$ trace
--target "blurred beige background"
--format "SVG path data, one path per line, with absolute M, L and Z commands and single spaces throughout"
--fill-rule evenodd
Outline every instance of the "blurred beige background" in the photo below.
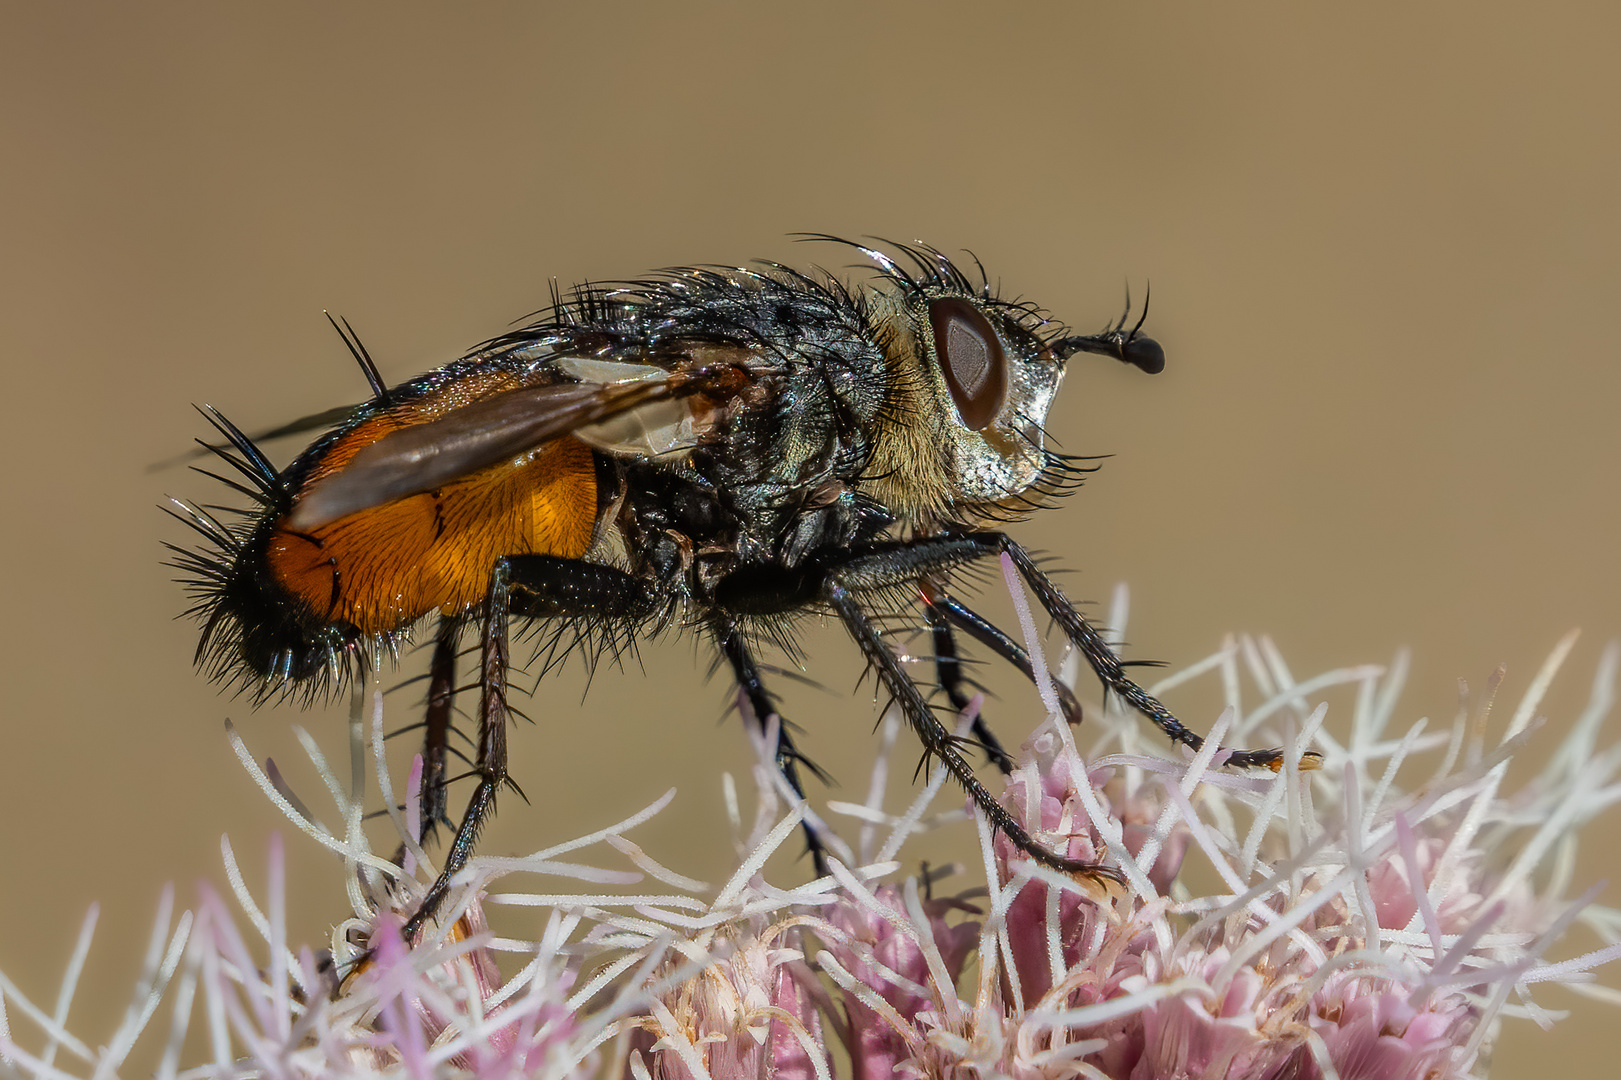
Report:
M 439 365 L 545 302 L 549 279 L 618 278 L 676 262 L 850 261 L 786 239 L 795 229 L 888 236 L 974 250 L 1002 283 L 1087 330 L 1117 315 L 1124 281 L 1154 283 L 1149 330 L 1167 346 L 1169 371 L 1155 380 L 1101 360 L 1075 365 L 1050 426 L 1071 452 L 1118 454 L 1078 497 L 1020 531 L 1076 569 L 1070 591 L 1099 600 L 1130 582 L 1134 652 L 1185 664 L 1212 652 L 1230 629 L 1273 634 L 1298 674 L 1415 651 L 1399 720 L 1451 718 L 1458 676 L 1478 684 L 1504 660 L 1510 705 L 1563 631 L 1586 630 L 1546 711 L 1562 724 L 1584 700 L 1600 647 L 1621 632 L 1621 441 L 1615 311 L 1621 276 L 1618 20 L 1609 6 L 903 5 L 524 5 L 280 4 L 248 9 L 162 4 L 9 6 L 1 13 L 0 360 L 4 374 L 4 778 L 0 791 L 0 968 L 47 1003 L 89 902 L 105 905 L 76 1031 L 100 1041 L 114 1024 L 163 881 L 221 883 L 219 835 L 229 832 L 257 885 L 273 813 L 237 768 L 220 725 L 230 715 L 259 755 L 295 760 L 294 719 L 337 746 L 341 711 L 251 710 L 200 681 L 158 541 L 185 535 L 154 508 L 165 493 L 214 498 L 211 481 L 147 468 L 206 432 L 189 403 L 212 402 L 250 431 L 363 395 L 363 384 L 320 311 L 346 314 L 393 380 Z M 484 850 L 527 851 L 612 821 L 677 783 L 676 806 L 638 836 L 679 869 L 714 876 L 725 863 L 719 775 L 748 760 L 722 681 L 705 683 L 690 642 L 646 648 L 644 670 L 601 674 L 582 706 L 583 676 L 570 670 L 514 737 L 514 771 L 535 805 L 509 798 Z M 824 630 L 807 643 L 831 697 L 784 685 L 807 750 L 859 797 L 872 751 L 870 697 L 842 635 Z M 1513 1021 L 1498 1055 L 1497 1076 L 1525 1075 L 1557 1045 L 1562 1076 L 1611 1075 L 1616 1015 L 1554 990 L 1539 1000 L 1576 1014 L 1551 1037 Z M 343 909 L 337 874 L 306 842 L 290 837 L 298 935 L 314 940 Z M 1618 871 L 1612 815 L 1588 836 L 1576 889 Z M 1034 699 L 1012 682 L 992 716 L 1016 740 L 1034 717 Z M 1214 717 L 1211 702 L 1193 694 L 1170 702 L 1198 729 Z

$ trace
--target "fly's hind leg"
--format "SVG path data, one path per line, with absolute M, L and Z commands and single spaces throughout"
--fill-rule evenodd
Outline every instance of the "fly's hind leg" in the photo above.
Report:
M 508 784 L 507 719 L 509 620 L 514 615 L 536 618 L 575 618 L 633 623 L 651 615 L 657 602 L 643 581 L 614 568 L 577 560 L 538 555 L 509 557 L 498 563 L 491 573 L 488 592 L 476 619 L 480 637 L 478 741 L 474 765 L 477 784 L 446 855 L 440 872 L 404 929 L 405 940 L 412 941 L 443 903 L 453 877 L 466 865 L 481 829 L 493 811 L 497 792 Z
M 425 846 L 441 824 L 454 828 L 456 823 L 448 817 L 447 800 L 449 780 L 446 769 L 452 735 L 457 653 L 459 647 L 461 620 L 443 615 L 438 622 L 431 661 L 423 731 L 422 758 L 423 766 L 419 790 L 420 818 L 417 841 Z M 402 843 L 395 856 L 396 864 L 404 865 L 407 847 Z
M 496 791 L 507 780 L 506 705 L 508 654 L 508 624 L 510 612 L 509 569 L 504 561 L 492 572 L 490 586 L 477 621 L 480 635 L 480 674 L 479 736 L 475 765 L 477 785 L 454 836 L 440 872 L 402 932 L 407 942 L 413 942 L 427 920 L 435 914 L 448 892 L 451 878 L 465 866 L 481 829 L 493 809 Z
M 449 743 L 453 728 L 456 664 L 461 633 L 461 622 L 454 617 L 442 616 L 438 624 L 430 668 L 423 742 L 423 769 L 421 781 L 421 842 L 426 843 L 441 823 L 454 827 L 447 810 L 447 758 L 450 751 Z
M 765 690 L 758 666 L 739 627 L 732 621 L 718 620 L 714 627 L 716 639 L 722 653 L 731 666 L 738 685 L 747 698 L 762 731 L 766 730 L 768 716 L 778 715 L 774 760 L 777 768 L 797 797 L 803 801 L 806 793 L 799 772 L 801 765 L 825 784 L 830 780 L 823 771 L 800 753 L 792 741 L 787 722 L 778 711 L 773 697 Z M 807 820 L 802 826 L 817 877 L 828 874 L 825 848 L 815 829 Z

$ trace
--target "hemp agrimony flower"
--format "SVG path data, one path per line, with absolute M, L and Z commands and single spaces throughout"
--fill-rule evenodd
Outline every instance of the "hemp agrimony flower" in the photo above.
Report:
M 1489 1047 L 1506 1017 L 1548 1020 L 1532 991 L 1553 981 L 1600 993 L 1591 969 L 1621 955 L 1621 913 L 1564 894 L 1578 829 L 1620 796 L 1621 744 L 1600 745 L 1600 726 L 1612 708 L 1621 646 L 1605 650 L 1587 707 L 1573 720 L 1543 725 L 1536 714 L 1573 641 L 1567 637 L 1539 672 L 1500 735 L 1488 738 L 1497 683 L 1448 725 L 1396 722 L 1405 663 L 1338 670 L 1297 684 L 1270 642 L 1242 639 L 1154 689 L 1196 678 L 1219 678 L 1229 703 L 1199 755 L 1173 759 L 1144 751 L 1134 719 L 1104 708 L 1075 731 L 1051 715 L 1030 734 L 1000 800 L 1041 843 L 1118 865 L 1126 885 L 1110 889 L 1036 865 L 978 818 L 980 870 L 956 893 L 942 888 L 962 867 L 905 872 L 906 838 L 971 817 L 938 768 L 904 808 L 887 807 L 888 764 L 900 724 L 890 716 L 867 798 L 807 819 L 829 836 L 831 874 L 811 882 L 769 880 L 763 867 L 812 811 L 787 799 L 770 756 L 771 730 L 757 736 L 756 805 L 747 822 L 731 778 L 724 789 L 743 856 L 726 882 L 706 886 L 662 865 L 630 838 L 674 793 L 627 820 L 522 858 L 474 857 L 437 920 L 411 943 L 400 932 L 436 869 L 415 841 L 419 809 L 383 764 L 381 695 L 357 699 L 350 749 L 369 769 L 391 825 L 386 845 L 368 842 L 362 793 L 349 790 L 305 737 L 340 826 L 328 829 L 230 734 L 245 767 L 300 831 L 342 857 L 350 913 L 320 950 L 287 941 L 280 841 L 271 843 L 268 894 L 252 897 L 224 846 L 237 911 L 211 891 L 178 919 L 165 895 L 133 1002 L 111 1041 L 94 1048 L 0 979 L 0 1077 L 117 1076 L 140 1038 L 162 1045 L 159 1077 L 929 1077 L 1448 1078 L 1484 1075 Z M 1219 744 L 1275 737 L 1288 751 L 1276 776 L 1223 772 Z M 1547 957 L 1578 923 L 1605 944 L 1568 960 Z M 1543 769 L 1517 790 L 1506 789 L 1511 758 L 1541 754 Z M 1353 701 L 1329 731 L 1329 697 Z M 66 1001 L 90 940 L 87 929 L 69 974 Z M 1308 746 L 1323 756 L 1321 770 L 1298 768 Z

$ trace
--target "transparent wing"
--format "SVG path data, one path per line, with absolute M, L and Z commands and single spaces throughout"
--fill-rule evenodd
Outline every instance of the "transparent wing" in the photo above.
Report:
M 402 428 L 359 450 L 341 471 L 315 482 L 297 501 L 288 523 L 294 530 L 307 530 L 407 496 L 431 490 L 504 461 L 550 441 L 659 403 L 699 394 L 728 392 L 744 374 L 737 364 L 721 364 L 613 382 L 565 383 L 509 390 L 469 404 L 431 421 Z

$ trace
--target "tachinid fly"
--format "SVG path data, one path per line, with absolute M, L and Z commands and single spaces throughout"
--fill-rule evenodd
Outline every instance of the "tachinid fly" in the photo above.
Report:
M 973 278 L 933 247 L 892 245 L 891 253 L 851 244 L 877 265 L 873 281 L 859 286 L 770 263 L 735 269 L 681 268 L 627 283 L 576 287 L 529 325 L 483 344 L 457 362 L 388 388 L 351 332 L 345 338 L 372 383 L 373 399 L 284 429 L 332 428 L 284 470 L 275 470 L 253 441 L 211 408 L 203 411 L 230 445 L 212 449 L 246 480 L 218 477 L 254 502 L 240 525 L 184 502 L 178 515 L 208 541 L 200 551 L 175 550 L 203 628 L 196 659 L 216 680 L 239 683 L 257 697 L 327 694 L 355 678 L 428 617 L 435 619 L 422 788 L 426 832 L 446 817 L 446 757 L 461 640 L 476 639 L 479 697 L 475 788 L 437 880 L 409 926 L 413 932 L 438 907 L 506 778 L 510 620 L 543 620 L 587 649 L 608 648 L 677 623 L 710 638 L 761 721 L 776 711 L 754 654 L 759 640 L 786 640 L 790 617 L 811 612 L 839 620 L 931 755 L 946 765 L 996 828 L 1037 861 L 1064 871 L 1112 878 L 1111 869 L 1055 854 L 1035 842 L 981 785 L 956 741 L 885 639 L 886 618 L 919 614 L 933 634 L 935 680 L 955 709 L 967 704 L 955 637 L 963 632 L 1030 674 L 1024 649 L 953 594 L 953 571 L 1003 552 L 1107 688 L 1187 747 L 1202 742 L 1129 678 L 1112 649 L 1000 524 L 1018 519 L 1077 482 L 1088 467 L 1045 446 L 1042 427 L 1069 357 L 1100 353 L 1154 374 L 1164 367 L 1161 347 L 1122 320 L 1099 334 L 1073 336 L 1032 304 L 998 298 L 980 267 Z M 786 730 L 777 732 L 776 764 L 797 793 L 805 762 Z M 973 723 L 978 748 L 1005 771 L 1012 763 L 982 719 Z M 1279 767 L 1280 750 L 1235 751 L 1228 765 Z

